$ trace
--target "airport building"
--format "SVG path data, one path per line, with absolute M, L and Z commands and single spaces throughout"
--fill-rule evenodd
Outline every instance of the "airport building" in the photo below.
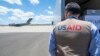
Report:
M 55 20 L 59 22 L 60 21 L 64 20 L 64 13 L 65 5 L 70 2 L 77 2 L 81 7 L 81 17 L 84 17 L 86 15 L 100 15 L 100 7 L 99 3 L 100 5 L 100 0 L 56 0 L 56 3 L 54 17 L 55 15 L 54 20 Z M 83 18 L 80 19 L 85 20 Z

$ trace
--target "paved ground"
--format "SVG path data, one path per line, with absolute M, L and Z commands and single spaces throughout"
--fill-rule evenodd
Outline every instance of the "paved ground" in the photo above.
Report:
M 0 26 L 0 33 L 13 32 L 48 32 L 52 31 L 52 30 L 54 26 L 23 26 L 19 27 L 9 26 Z
M 16 33 L 0 33 L 0 56 L 49 56 L 48 49 L 49 35 L 49 33 L 45 32 L 39 32 L 41 33 L 37 32 L 38 33 L 34 32 L 36 33 L 33 32 L 29 32 L 31 33 L 27 32 L 28 33 L 23 32 L 19 33 L 18 32 Z

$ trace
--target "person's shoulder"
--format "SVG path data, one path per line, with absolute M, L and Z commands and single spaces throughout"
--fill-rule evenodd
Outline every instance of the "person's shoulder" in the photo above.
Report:
M 92 26 L 90 25 L 94 24 L 88 21 L 82 20 L 77 20 L 80 22 L 85 25 L 89 25 Z

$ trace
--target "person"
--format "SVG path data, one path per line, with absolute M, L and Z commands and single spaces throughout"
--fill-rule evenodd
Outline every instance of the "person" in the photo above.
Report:
M 100 56 L 100 52 L 99 54 L 98 49 L 99 48 L 98 45 L 100 45 L 96 42 L 98 42 L 98 37 L 96 37 L 97 35 L 97 28 L 93 23 L 81 20 L 78 19 L 80 14 L 80 9 L 81 9 L 79 5 L 78 4 L 74 2 L 71 2 L 67 4 L 65 8 L 65 20 L 57 24 L 54 28 L 50 36 L 50 38 L 49 51 L 51 56 Z

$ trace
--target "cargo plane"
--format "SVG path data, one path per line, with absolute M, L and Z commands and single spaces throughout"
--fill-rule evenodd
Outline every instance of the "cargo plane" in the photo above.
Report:
M 26 23 L 17 23 L 19 24 L 12 23 L 8 25 L 10 26 L 14 26 L 18 27 L 26 25 L 29 25 L 31 22 L 33 18 L 29 18 Z

